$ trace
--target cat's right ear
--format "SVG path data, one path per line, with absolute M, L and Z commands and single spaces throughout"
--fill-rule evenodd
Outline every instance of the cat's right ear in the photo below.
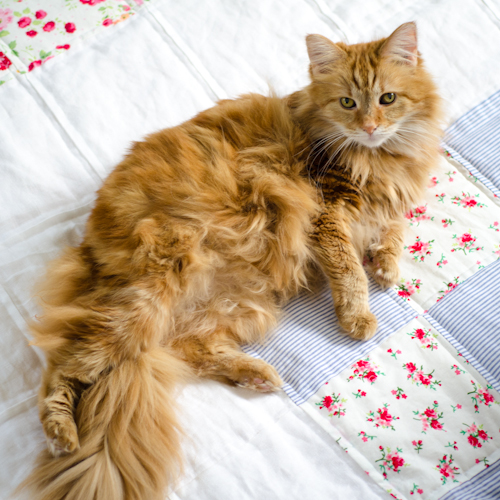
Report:
M 316 34 L 311 34 L 306 37 L 307 48 L 310 61 L 311 72 L 313 76 L 317 76 L 331 72 L 334 63 L 343 57 L 344 51 L 324 36 Z

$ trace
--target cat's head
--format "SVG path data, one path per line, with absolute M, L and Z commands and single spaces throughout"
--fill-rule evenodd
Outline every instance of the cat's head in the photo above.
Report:
M 415 23 L 411 22 L 400 26 L 387 38 L 373 42 L 353 45 L 334 43 L 320 35 L 309 35 L 306 40 L 310 61 L 310 73 L 312 81 L 308 92 L 316 107 L 316 113 L 324 130 L 321 136 L 330 137 L 330 142 L 342 138 L 345 146 L 351 145 L 356 148 L 366 148 L 375 151 L 380 148 L 397 153 L 402 150 L 417 149 L 420 142 L 430 135 L 429 125 L 439 119 L 440 102 L 431 78 L 423 66 L 417 47 L 417 32 Z

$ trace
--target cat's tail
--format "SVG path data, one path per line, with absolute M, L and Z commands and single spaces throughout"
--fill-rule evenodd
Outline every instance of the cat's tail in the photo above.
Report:
M 76 411 L 75 419 L 79 432 L 80 446 L 74 453 L 54 458 L 47 450 L 43 452 L 34 471 L 21 487 L 31 489 L 32 500 L 164 500 L 166 493 L 166 488 L 180 471 L 180 442 L 179 427 L 174 410 L 174 388 L 179 379 L 186 376 L 186 365 L 162 349 L 158 348 L 141 353 L 137 358 L 124 361 L 118 366 L 103 374 L 96 382 L 83 392 Z

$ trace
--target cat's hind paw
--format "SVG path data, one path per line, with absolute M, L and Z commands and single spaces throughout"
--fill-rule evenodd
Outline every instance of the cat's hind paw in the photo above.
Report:
M 79 446 L 78 434 L 76 425 L 72 419 L 67 417 L 62 419 L 60 416 L 53 416 L 46 419 L 44 423 L 44 429 L 46 437 L 48 449 L 52 456 L 57 457 L 74 452 Z
M 260 392 L 273 392 L 279 390 L 283 383 L 275 369 L 270 365 L 264 361 L 249 357 L 245 359 L 240 360 L 231 377 L 237 386 Z

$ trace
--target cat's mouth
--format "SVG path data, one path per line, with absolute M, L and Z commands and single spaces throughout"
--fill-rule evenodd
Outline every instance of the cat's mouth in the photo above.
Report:
M 357 143 L 363 146 L 370 148 L 375 148 L 380 146 L 389 138 L 389 134 L 382 132 L 373 132 L 371 135 L 365 132 L 361 132 L 363 133 L 356 134 L 353 138 Z

